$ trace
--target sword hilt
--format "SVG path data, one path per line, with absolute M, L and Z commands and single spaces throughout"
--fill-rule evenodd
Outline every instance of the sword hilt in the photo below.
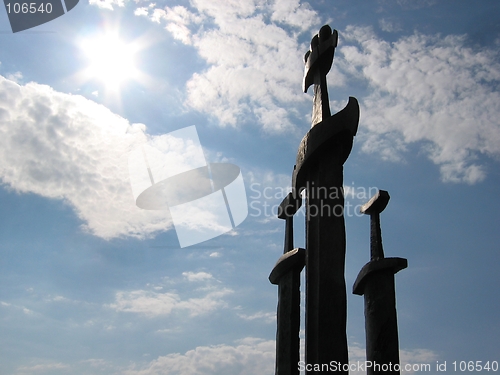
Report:
M 370 226 L 371 230 L 370 237 L 370 250 L 371 260 L 384 259 L 384 253 L 382 243 L 380 220 L 380 214 L 386 207 L 389 201 L 390 197 L 388 192 L 384 190 L 379 190 L 368 202 L 361 207 L 360 212 L 365 214 L 370 215 L 371 221 Z
M 300 207 L 301 207 L 302 201 L 299 197 L 295 197 L 291 191 L 281 203 L 278 209 L 278 218 L 285 220 L 285 232 L 284 253 L 285 253 L 294 249 L 293 242 L 293 217 Z

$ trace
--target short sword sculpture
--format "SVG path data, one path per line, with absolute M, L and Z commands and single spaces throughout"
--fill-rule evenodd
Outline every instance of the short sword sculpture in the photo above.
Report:
M 285 220 L 285 234 L 284 255 L 279 258 L 269 277 L 270 283 L 278 285 L 277 331 L 276 338 L 276 375 L 282 375 L 299 374 L 298 368 L 300 345 L 299 333 L 300 329 L 300 275 L 305 263 L 305 250 L 301 248 L 293 248 L 293 216 L 301 206 L 302 200 L 294 197 L 290 192 L 282 202 L 279 208 L 278 217 Z
M 362 207 L 360 212 L 371 216 L 370 250 L 371 260 L 361 270 L 353 286 L 353 294 L 364 295 L 365 307 L 366 354 L 366 359 L 372 365 L 366 369 L 368 374 L 400 374 L 399 369 L 394 365 L 399 364 L 399 348 L 397 322 L 394 274 L 407 267 L 407 260 L 402 258 L 385 258 L 383 250 L 380 223 L 380 214 L 388 204 L 390 197 L 387 191 L 381 190 Z

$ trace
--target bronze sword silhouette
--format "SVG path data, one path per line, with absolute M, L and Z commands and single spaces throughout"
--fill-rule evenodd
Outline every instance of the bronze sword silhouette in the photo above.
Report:
M 365 313 L 366 347 L 366 360 L 372 366 L 367 366 L 367 374 L 400 374 L 399 368 L 395 364 L 399 365 L 399 351 L 394 274 L 407 267 L 407 260 L 402 258 L 385 258 L 383 249 L 380 222 L 380 213 L 387 207 L 390 197 L 387 191 L 379 190 L 377 194 L 361 207 L 361 213 L 369 215 L 371 219 L 370 230 L 370 261 L 361 270 L 353 286 L 353 294 L 364 295 Z

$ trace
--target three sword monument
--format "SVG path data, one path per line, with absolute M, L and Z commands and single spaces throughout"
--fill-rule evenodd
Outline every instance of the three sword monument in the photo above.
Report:
M 347 301 L 345 277 L 345 255 L 346 247 L 344 214 L 343 165 L 351 151 L 359 120 L 359 106 L 355 97 L 350 97 L 347 106 L 338 113 L 331 115 L 327 89 L 326 76 L 331 68 L 338 39 L 337 31 L 325 24 L 311 42 L 311 48 L 304 56 L 305 68 L 303 84 L 304 93 L 314 84 L 312 127 L 302 140 L 299 147 L 292 177 L 292 191 L 282 202 L 278 211 L 278 218 L 285 220 L 285 236 L 284 253 L 278 260 L 269 277 L 270 282 L 278 286 L 277 330 L 276 341 L 276 375 L 299 375 L 300 339 L 300 274 L 304 266 L 306 271 L 305 332 L 305 364 L 327 366 L 320 373 L 348 373 L 348 349 L 346 329 L 347 315 Z M 389 195 L 383 190 L 362 207 L 362 212 L 371 216 L 371 261 L 362 268 L 354 286 L 354 293 L 365 296 L 365 324 L 367 344 L 367 361 L 376 361 L 379 365 L 399 363 L 399 358 L 394 285 L 394 274 L 407 266 L 406 259 L 398 258 L 384 258 L 381 239 L 379 215 L 388 203 Z M 306 249 L 293 247 L 293 217 L 302 204 L 301 195 L 304 191 L 306 199 Z M 330 366 L 331 362 L 339 365 L 335 372 Z M 377 375 L 376 367 L 367 372 Z

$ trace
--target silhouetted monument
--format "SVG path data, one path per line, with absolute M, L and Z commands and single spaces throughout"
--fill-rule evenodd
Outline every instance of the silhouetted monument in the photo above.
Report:
M 394 274 L 407 267 L 407 260 L 402 258 L 385 258 L 382 243 L 380 220 L 380 214 L 388 204 L 390 197 L 387 191 L 381 190 L 362 207 L 361 212 L 370 216 L 370 261 L 361 270 L 353 286 L 353 294 L 364 295 L 365 309 L 366 349 L 366 360 L 378 365 L 367 368 L 367 374 L 400 374 L 399 368 L 394 368 L 394 364 L 399 364 L 399 350 L 396 307 L 395 287 Z
M 286 220 L 285 225 L 285 234 L 284 255 L 280 257 L 269 277 L 270 282 L 278 285 L 277 331 L 276 340 L 276 374 L 299 374 L 298 367 L 300 343 L 299 335 L 300 325 L 300 274 L 304 266 L 305 258 L 305 250 L 301 248 L 293 249 L 293 216 L 301 206 L 302 201 L 290 193 L 283 201 L 279 208 L 278 217 Z
M 305 359 L 306 373 L 317 373 L 318 369 L 314 365 L 320 365 L 320 373 L 347 373 L 348 351 L 346 328 L 347 314 L 347 302 L 345 278 L 345 255 L 346 247 L 344 213 L 343 176 L 343 165 L 351 151 L 359 120 L 359 106 L 355 97 L 350 97 L 347 106 L 338 113 L 331 115 L 329 105 L 326 76 L 331 68 L 338 39 L 337 31 L 325 24 L 311 42 L 311 48 L 304 56 L 305 68 L 303 84 L 304 93 L 313 84 L 314 88 L 312 127 L 302 140 L 299 147 L 292 177 L 292 191 L 280 204 L 278 217 L 285 220 L 285 238 L 284 253 L 274 267 L 269 277 L 270 282 L 278 285 L 277 331 L 276 342 L 276 375 L 299 375 L 300 285 L 300 273 L 305 265 L 306 272 L 305 345 Z M 379 214 L 388 202 L 388 194 L 382 191 L 364 207 L 364 212 L 372 216 L 372 259 L 362 270 L 354 287 L 354 293 L 365 295 L 365 306 L 367 341 L 367 359 L 383 363 L 388 360 L 399 362 L 394 286 L 394 273 L 407 266 L 406 260 L 398 258 L 383 258 L 380 231 Z M 305 191 L 306 205 L 306 250 L 293 247 L 293 217 L 301 205 L 301 193 Z
M 306 201 L 306 249 L 305 253 L 306 275 L 306 311 L 305 358 L 307 364 L 328 364 L 333 361 L 342 364 L 348 364 L 348 355 L 346 329 L 347 307 L 344 272 L 345 264 L 345 239 L 343 181 L 343 165 L 350 153 L 358 125 L 359 117 L 359 107 L 356 99 L 351 97 L 346 107 L 332 116 L 330 112 L 326 80 L 326 76 L 331 67 L 337 42 L 337 31 L 332 31 L 329 26 L 323 26 L 318 34 L 313 37 L 310 50 L 305 54 L 305 71 L 303 85 L 304 92 L 314 84 L 312 127 L 302 140 L 298 152 L 292 178 L 292 193 L 282 203 L 281 208 L 293 215 L 297 206 L 294 202 L 299 201 L 301 192 L 305 189 Z M 270 280 L 280 285 L 278 309 L 277 356 L 276 374 L 298 374 L 298 352 L 287 356 L 283 347 L 284 336 L 283 331 L 290 332 L 289 336 L 293 338 L 293 351 L 297 346 L 299 327 L 296 323 L 300 318 L 300 310 L 295 308 L 286 313 L 282 312 L 284 304 L 291 303 L 292 297 L 288 297 L 285 303 L 278 271 L 289 258 L 296 257 L 294 265 L 297 283 L 293 284 L 294 295 L 299 297 L 298 270 L 303 267 L 301 250 L 297 250 L 296 255 L 282 256 L 271 273 Z M 291 234 L 290 229 L 286 229 L 286 239 Z M 291 218 L 287 218 L 287 227 L 291 226 Z M 283 363 L 288 361 L 292 361 L 292 366 Z M 292 240 L 285 240 L 289 245 Z

